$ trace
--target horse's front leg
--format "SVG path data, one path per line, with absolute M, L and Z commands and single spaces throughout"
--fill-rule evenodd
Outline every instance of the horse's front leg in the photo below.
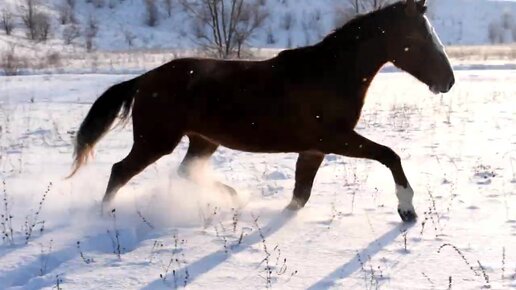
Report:
M 324 150 L 325 153 L 333 153 L 350 157 L 371 159 L 379 162 L 386 166 L 390 169 L 396 184 L 396 193 L 399 202 L 398 207 L 398 212 L 404 222 L 414 222 L 417 218 L 412 201 L 414 193 L 407 179 L 403 170 L 400 158 L 391 148 L 376 143 L 364 137 L 353 131 L 344 135 L 331 137 L 327 140 L 323 140 L 321 145 L 325 147 Z

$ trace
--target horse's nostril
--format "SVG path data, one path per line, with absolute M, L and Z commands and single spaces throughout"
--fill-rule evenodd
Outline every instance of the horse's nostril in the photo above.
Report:
M 454 80 L 453 76 L 449 84 L 448 89 L 448 90 L 452 88 L 455 83 L 455 78 Z

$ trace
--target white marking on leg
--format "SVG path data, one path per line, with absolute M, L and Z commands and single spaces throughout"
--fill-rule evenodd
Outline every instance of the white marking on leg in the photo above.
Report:
M 413 200 L 414 192 L 410 185 L 409 186 L 408 184 L 406 188 L 400 185 L 396 185 L 396 194 L 398 198 L 399 202 L 398 208 L 403 211 L 410 211 L 415 212 L 412 201 Z

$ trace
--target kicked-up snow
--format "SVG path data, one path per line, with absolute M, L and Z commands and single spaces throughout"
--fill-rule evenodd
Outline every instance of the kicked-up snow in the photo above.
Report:
M 112 84 L 133 77 L 129 75 L 57 75 L 0 77 L 0 178 L 4 183 L 0 189 L 0 289 L 166 289 L 186 287 L 190 289 L 475 289 L 507 289 L 516 287 L 516 119 L 516 74 L 514 70 L 462 70 L 456 72 L 457 84 L 449 94 L 434 96 L 420 83 L 404 73 L 383 72 L 373 81 L 357 131 L 371 139 L 391 147 L 401 156 L 406 173 L 414 192 L 414 204 L 420 220 L 414 225 L 403 225 L 397 213 L 396 189 L 388 169 L 376 162 L 328 155 L 317 176 L 312 196 L 306 207 L 296 214 L 281 211 L 290 200 L 294 182 L 295 154 L 251 154 L 222 148 L 212 157 L 210 169 L 198 169 L 200 185 L 177 178 L 176 169 L 187 148 L 186 138 L 173 153 L 150 166 L 119 192 L 114 203 L 116 210 L 108 215 L 100 216 L 100 203 L 112 164 L 125 157 L 132 143 L 132 124 L 113 129 L 96 147 L 95 158 L 72 179 L 67 179 L 72 159 L 72 137 L 95 99 Z M 236 187 L 240 199 L 235 200 L 211 186 L 214 179 Z

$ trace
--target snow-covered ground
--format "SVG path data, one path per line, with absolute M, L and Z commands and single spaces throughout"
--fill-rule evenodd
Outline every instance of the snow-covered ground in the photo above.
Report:
M 220 149 L 212 159 L 213 170 L 204 171 L 205 179 L 220 179 L 238 189 L 241 201 L 236 203 L 207 184 L 201 186 L 179 179 L 175 171 L 187 147 L 186 139 L 173 153 L 148 168 L 120 191 L 116 199 L 114 216 L 101 217 L 99 203 L 106 185 L 111 165 L 125 156 L 131 145 L 131 126 L 114 129 L 96 147 L 96 157 L 74 178 L 66 180 L 72 157 L 71 138 L 95 98 L 112 84 L 127 79 L 132 75 L 38 75 L 0 78 L 0 179 L 6 181 L 0 191 L 1 232 L 4 238 L 0 248 L 0 289 L 167 289 L 185 286 L 190 289 L 259 289 L 269 287 L 280 289 L 477 289 L 483 287 L 506 289 L 516 286 L 516 107 L 516 70 L 458 70 L 456 86 L 449 94 L 434 96 L 425 87 L 403 72 L 382 72 L 373 83 L 357 130 L 372 139 L 391 147 L 400 154 L 409 179 L 416 192 L 415 204 L 420 220 L 413 226 L 402 225 L 397 214 L 393 183 L 388 170 L 378 163 L 329 155 L 318 173 L 311 201 L 296 215 L 282 214 L 282 208 L 291 200 L 296 154 L 253 154 Z

